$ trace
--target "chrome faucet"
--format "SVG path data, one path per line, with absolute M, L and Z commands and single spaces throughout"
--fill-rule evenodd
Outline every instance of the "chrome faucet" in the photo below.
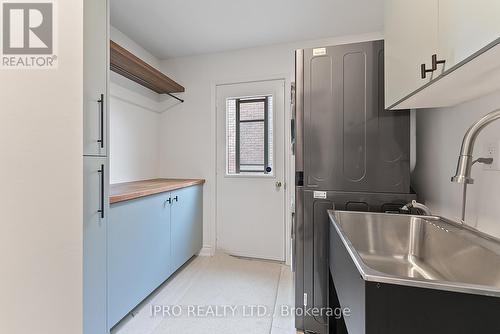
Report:
M 471 177 L 471 170 L 473 163 L 473 152 L 475 141 L 478 135 L 487 125 L 500 118 L 500 108 L 487 114 L 480 119 L 469 128 L 463 139 L 461 150 L 457 166 L 456 174 L 451 179 L 452 182 L 459 183 L 472 184 L 475 182 Z
M 469 128 L 464 137 L 462 143 L 461 150 L 457 166 L 456 174 L 451 179 L 452 182 L 457 183 L 463 183 L 464 185 L 463 189 L 462 212 L 462 223 L 466 222 L 465 221 L 466 195 L 468 183 L 473 185 L 474 181 L 471 176 L 471 170 L 473 165 L 477 162 L 485 164 L 491 164 L 494 160 L 490 158 L 480 158 L 476 160 L 473 160 L 473 151 L 475 142 L 478 135 L 487 125 L 500 118 L 500 108 L 487 114 L 480 119 Z

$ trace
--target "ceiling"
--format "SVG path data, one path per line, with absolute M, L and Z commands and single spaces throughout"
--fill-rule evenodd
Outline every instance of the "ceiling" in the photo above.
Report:
M 383 25 L 383 0 L 140 0 L 111 0 L 111 24 L 156 56 L 161 59 L 211 53 L 267 45 L 371 32 L 382 31 Z

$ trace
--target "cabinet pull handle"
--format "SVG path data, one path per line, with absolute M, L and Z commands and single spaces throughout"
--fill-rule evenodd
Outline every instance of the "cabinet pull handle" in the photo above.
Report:
M 427 73 L 431 73 L 435 70 L 431 69 L 426 69 L 426 65 L 425 64 L 421 64 L 421 78 L 424 79 L 426 78 L 427 74 Z
M 177 203 L 178 201 L 178 196 L 176 196 L 173 198 Z
M 100 106 L 100 139 L 96 141 L 99 143 L 100 143 L 100 147 L 103 148 L 104 148 L 104 94 L 101 94 L 100 99 L 97 101 Z
M 435 55 L 432 55 L 432 67 L 433 71 L 437 70 L 437 65 L 440 64 L 445 64 L 446 62 L 446 60 L 438 60 L 437 58 L 437 54 L 433 54 Z
M 105 175 L 104 164 L 101 164 L 101 168 L 98 172 L 100 175 L 100 208 L 97 213 L 100 213 L 101 218 L 104 219 L 105 217 L 105 185 L 104 187 L 105 181 Z
M 172 200 L 173 199 L 169 198 L 165 201 L 164 206 L 166 206 L 166 203 L 171 204 L 172 204 Z
M 291 233 L 290 237 L 291 241 L 291 257 L 290 261 L 291 265 L 291 271 L 295 273 L 296 269 L 296 265 L 295 261 L 296 253 L 295 255 L 296 250 L 295 245 L 296 240 L 295 239 L 295 214 L 292 214 L 291 225 Z

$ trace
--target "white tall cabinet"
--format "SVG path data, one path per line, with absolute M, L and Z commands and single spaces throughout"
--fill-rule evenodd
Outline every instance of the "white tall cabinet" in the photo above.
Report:
M 385 0 L 385 108 L 391 108 L 425 89 L 429 91 L 433 88 L 432 84 L 444 75 L 454 71 L 479 51 L 496 43 L 500 37 L 500 0 Z M 408 103 L 404 103 L 404 108 L 417 108 L 421 105 L 433 106 L 434 101 L 427 99 L 436 98 L 436 104 L 446 103 L 445 89 L 441 85 L 439 93 L 425 92 Z M 466 76 L 461 76 L 460 80 L 473 82 Z M 448 80 L 446 84 L 450 87 L 455 87 L 452 81 Z M 457 93 L 450 90 L 449 94 Z M 461 86 L 465 90 L 470 88 Z
M 108 121 L 107 112 L 108 108 L 107 89 L 108 69 L 109 65 L 108 56 L 109 52 L 108 15 L 108 2 L 105 0 L 84 0 L 84 81 L 83 85 L 84 89 L 84 113 L 83 117 L 84 123 L 84 155 L 97 156 L 107 156 L 108 150 L 107 132 L 108 126 Z
M 84 163 L 83 167 L 84 175 L 83 252 L 83 334 L 103 334 L 108 333 L 107 314 L 107 238 L 109 203 L 108 195 L 109 181 L 108 134 L 108 108 L 109 28 L 109 8 L 107 0 L 84 0 L 84 80 L 83 84 L 84 94 L 83 118 L 84 122 L 84 136 L 83 141 Z

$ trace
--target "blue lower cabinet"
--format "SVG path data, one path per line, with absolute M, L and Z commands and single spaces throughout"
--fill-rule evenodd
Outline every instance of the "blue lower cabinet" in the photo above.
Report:
M 171 244 L 170 193 L 163 193 L 133 200 L 112 204 L 110 209 L 108 247 L 108 278 L 109 304 L 108 315 L 110 328 L 116 324 L 172 274 L 173 270 L 171 259 Z
M 106 289 L 107 283 L 106 272 L 107 268 L 106 263 L 107 216 L 108 212 L 107 179 L 107 159 L 98 157 L 83 157 L 83 218 L 83 334 L 103 334 L 108 333 L 107 329 L 106 310 L 107 293 Z
M 171 214 L 172 228 L 171 241 L 172 263 L 175 269 L 181 267 L 184 263 L 201 250 L 202 246 L 202 211 L 203 207 L 202 200 L 202 186 L 193 186 L 172 192 L 172 209 Z
M 167 279 L 188 260 L 194 255 L 199 252 L 202 246 L 202 186 L 193 186 L 170 192 L 148 196 L 111 205 L 109 218 L 108 241 L 108 329 L 115 325 Z

